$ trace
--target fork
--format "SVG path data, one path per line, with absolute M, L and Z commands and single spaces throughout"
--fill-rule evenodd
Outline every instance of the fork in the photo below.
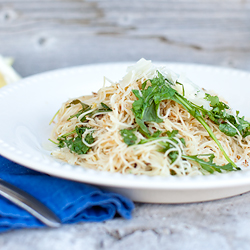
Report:
M 19 188 L 1 179 L 0 180 L 0 195 L 1 195 L 7 199 L 25 210 L 31 214 L 39 220 L 44 224 L 50 227 L 58 227 L 62 224 L 61 223 L 60 219 L 47 207 L 35 198 L 26 192 Z

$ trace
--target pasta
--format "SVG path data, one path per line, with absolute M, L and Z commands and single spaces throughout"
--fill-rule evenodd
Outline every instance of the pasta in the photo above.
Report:
M 51 141 L 57 144 L 59 148 L 52 152 L 53 156 L 66 162 L 97 170 L 129 174 L 156 176 L 154 175 L 168 176 L 172 175 L 183 176 L 206 175 L 212 173 L 240 170 L 234 163 L 243 166 L 248 166 L 250 154 L 250 139 L 248 135 L 248 122 L 233 113 L 231 109 L 227 109 L 227 119 L 218 124 L 223 119 L 212 120 L 211 114 L 215 114 L 215 108 L 211 104 L 214 97 L 185 78 L 163 67 L 157 68 L 149 61 L 142 59 L 134 65 L 128 68 L 128 72 L 120 82 L 101 87 L 98 92 L 88 96 L 82 96 L 76 99 L 71 99 L 64 103 L 57 114 L 57 122 L 52 130 Z M 146 92 L 153 91 L 153 78 L 159 84 L 162 76 L 165 80 L 174 96 L 164 99 L 165 92 L 160 94 L 152 94 L 151 100 L 146 101 L 149 96 Z M 203 115 L 198 120 L 186 106 L 181 104 L 178 98 L 184 98 L 188 104 L 200 111 L 195 116 Z M 214 140 L 200 121 L 202 118 L 218 140 L 220 145 Z M 220 109 L 225 113 L 227 103 L 220 101 L 215 105 L 225 105 Z M 238 131 L 243 121 L 247 124 L 242 131 Z M 233 135 L 227 136 L 233 131 L 237 131 Z M 145 97 L 144 102 L 139 101 Z M 149 118 L 145 117 L 147 112 Z M 235 123 L 230 122 L 231 118 Z M 152 117 L 156 117 L 154 121 Z M 225 157 L 229 157 L 230 161 Z

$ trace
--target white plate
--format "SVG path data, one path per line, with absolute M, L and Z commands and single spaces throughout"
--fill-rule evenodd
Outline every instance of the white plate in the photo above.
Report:
M 114 81 L 120 80 L 125 73 L 126 67 L 132 63 L 116 63 L 114 64 L 102 64 L 85 66 L 54 71 L 26 78 L 15 84 L 0 88 L 0 115 L 1 119 L 0 128 L 0 153 L 7 158 L 32 169 L 55 176 L 82 182 L 98 185 L 123 194 L 135 201 L 158 203 L 179 203 L 203 201 L 223 198 L 243 193 L 250 190 L 250 171 L 246 170 L 226 174 L 192 177 L 176 177 L 172 176 L 168 178 L 114 174 L 106 172 L 99 172 L 63 163 L 51 157 L 49 152 L 42 147 L 49 137 L 52 128 L 49 122 L 62 103 L 68 99 L 91 93 L 102 87 L 104 75 Z M 195 83 L 207 89 L 212 89 L 226 98 L 232 106 L 246 116 L 250 116 L 249 106 L 250 80 L 250 73 L 229 69 L 198 65 L 167 63 L 158 63 L 166 66 L 178 73 L 183 73 Z

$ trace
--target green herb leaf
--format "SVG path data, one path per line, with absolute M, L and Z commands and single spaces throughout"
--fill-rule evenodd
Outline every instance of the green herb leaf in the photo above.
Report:
M 70 106 L 73 105 L 81 104 L 82 108 L 82 109 L 75 114 L 69 117 L 68 120 L 72 119 L 73 117 L 77 117 L 77 118 L 82 114 L 90 110 L 91 109 L 90 106 L 84 103 L 77 99 L 76 99 L 71 102 L 70 103 L 66 108 L 72 107 Z M 85 121 L 86 119 L 85 115 L 81 120 L 83 123 L 84 119 Z
M 103 113 L 110 112 L 113 110 L 105 104 L 101 102 L 101 104 L 102 108 L 94 110 L 93 112 L 87 114 L 87 116 L 91 117 L 96 114 L 99 113 Z
M 221 123 L 219 126 L 219 130 L 228 136 L 234 136 L 238 133 L 237 132 L 236 128 L 233 127 L 227 123 Z
M 81 102 L 80 100 L 76 99 L 77 100 L 73 100 L 66 108 L 69 108 L 73 103 L 73 105 L 80 104 L 82 105 L 82 109 L 75 114 L 69 117 L 68 120 L 72 119 L 73 117 L 77 117 L 77 118 L 82 114 L 90 110 L 91 110 L 91 108 L 90 106 L 86 104 Z M 84 122 L 86 120 L 86 116 L 91 117 L 96 114 L 98 113 L 102 113 L 111 112 L 112 110 L 112 109 L 102 102 L 101 103 L 102 108 L 94 110 L 81 118 L 81 122 Z
M 239 113 L 237 110 L 236 115 L 237 120 L 234 125 L 239 131 L 242 135 L 244 137 L 248 136 L 249 134 L 250 136 L 250 123 L 244 119 L 244 115 L 243 117 L 239 117 Z M 239 124 L 237 122 L 238 120 Z
M 172 139 L 178 134 L 178 130 L 173 130 L 171 131 L 166 131 L 167 134 L 170 139 Z
M 171 162 L 172 165 L 177 159 L 179 155 L 178 151 L 173 151 L 169 153 L 168 156 Z
M 219 100 L 218 96 L 211 96 L 210 94 L 206 93 L 206 98 L 209 102 L 210 101 L 211 106 L 215 109 L 215 108 L 219 108 L 217 109 L 217 113 L 219 110 L 219 112 L 230 108 L 229 107 L 228 105 L 224 103 Z
M 71 101 L 67 107 L 65 108 L 68 108 L 72 106 L 73 105 L 81 104 L 82 106 L 85 105 L 83 106 L 88 105 L 87 106 L 89 105 L 83 103 L 78 99 L 74 99 L 76 100 Z M 84 108 L 85 107 L 83 107 L 83 108 Z
M 86 129 L 90 129 L 91 128 L 84 127 L 80 127 L 76 126 L 74 131 L 71 132 L 57 138 L 57 139 L 59 143 L 58 145 L 60 148 L 67 147 L 71 150 L 69 151 L 76 153 L 80 155 L 82 154 L 86 154 L 89 151 L 90 147 L 89 147 L 85 144 L 82 141 L 82 136 Z M 88 144 L 92 144 L 94 141 L 94 137 L 93 139 L 92 133 L 88 133 L 84 139 Z M 67 139 L 70 135 L 71 136 L 75 134 L 78 136 Z
M 106 112 L 110 112 L 113 110 L 111 108 L 102 102 L 101 103 L 101 104 L 103 108 L 104 109 L 98 109 Z
M 202 111 L 204 115 L 208 115 L 209 118 L 217 124 L 219 125 L 219 127 L 220 131 L 224 133 L 228 136 L 234 136 L 237 134 L 237 130 L 244 137 L 245 137 L 250 134 L 250 123 L 243 118 L 245 117 L 239 117 L 239 111 L 236 112 L 236 116 L 235 116 L 231 114 L 227 113 L 227 111 L 230 107 L 226 104 L 222 102 L 220 102 L 218 97 L 216 96 L 212 96 L 208 94 L 206 94 L 206 99 L 210 101 L 211 103 L 212 110 L 210 111 L 204 110 Z M 227 121 L 231 123 L 227 125 Z
M 240 168 L 236 166 L 236 167 L 234 166 L 230 163 L 227 164 L 222 166 L 217 165 L 214 163 L 213 162 L 214 156 L 215 158 L 214 154 L 208 154 L 206 155 L 194 155 L 192 156 L 182 155 L 182 158 L 188 160 L 194 161 L 198 163 L 202 168 L 210 173 L 214 173 L 215 171 L 220 173 L 223 171 L 221 170 L 228 171 L 234 171 L 241 170 Z M 209 161 L 204 161 L 203 159 L 197 158 L 201 156 L 209 156 Z
M 135 116 L 136 120 L 142 131 L 145 135 L 150 135 L 149 131 L 145 123 L 146 122 L 153 122 L 160 123 L 164 120 L 158 117 L 157 112 L 160 102 L 163 100 L 174 98 L 176 91 L 167 84 L 163 76 L 158 72 L 158 78 L 156 78 L 149 80 L 152 85 L 145 89 L 146 85 L 144 81 L 143 88 L 141 91 L 137 90 L 133 90 L 133 92 L 138 99 L 134 102 L 132 106 L 132 110 Z
M 185 147 L 186 147 L 186 143 L 184 138 L 180 138 L 180 140 Z
M 149 87 L 145 90 L 141 90 L 142 95 L 141 97 L 138 90 L 133 90 L 133 92 L 138 99 L 139 100 L 134 101 L 132 105 L 132 109 L 134 114 L 135 114 L 136 121 L 139 125 L 142 131 L 147 134 L 150 135 L 149 131 L 145 124 L 145 122 L 155 122 L 159 123 L 163 121 L 163 120 L 158 117 L 157 114 L 157 108 L 155 103 L 153 99 L 152 99 L 154 91 L 153 91 L 152 87 Z M 151 96 L 151 99 L 148 98 Z
M 157 130 L 157 131 L 153 133 L 151 137 L 156 138 L 160 136 L 162 132 L 159 130 Z
M 134 133 L 135 129 L 130 130 L 128 129 L 124 129 L 120 131 L 121 136 L 123 137 L 123 141 L 129 146 L 134 145 L 136 142 L 137 138 L 135 134 Z

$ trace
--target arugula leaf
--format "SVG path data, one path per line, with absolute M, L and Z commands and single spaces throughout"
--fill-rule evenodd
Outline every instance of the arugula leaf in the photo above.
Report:
M 205 121 L 202 115 L 199 111 L 199 109 L 185 98 L 179 94 L 177 93 L 176 95 L 178 100 L 179 100 L 183 107 L 200 122 L 207 131 L 210 136 L 215 142 L 221 151 L 226 160 L 235 168 L 237 168 L 237 165 L 231 160 L 227 154 L 219 141 L 211 129 Z
M 70 105 L 74 105 L 81 104 L 82 105 L 82 109 L 75 114 L 69 117 L 68 120 L 72 119 L 73 117 L 77 117 L 77 118 L 82 114 L 92 109 L 91 108 L 89 105 L 88 105 L 84 103 L 77 99 L 73 100 L 66 108 L 68 108 L 72 106 Z M 86 119 L 85 115 L 81 120 L 83 123 L 84 119 L 85 121 Z
M 90 147 L 89 147 L 85 144 L 82 141 L 82 136 L 86 129 L 90 129 L 91 128 L 84 127 L 80 127 L 76 126 L 74 130 L 69 133 L 63 135 L 57 138 L 58 142 L 59 140 L 58 146 L 61 148 L 68 147 L 72 153 L 73 152 L 79 154 L 85 154 L 89 151 Z M 93 139 L 92 133 L 88 133 L 84 139 L 88 144 L 92 144 L 94 141 L 94 137 Z M 74 134 L 77 134 L 77 136 L 69 139 L 66 138 Z
M 172 165 L 176 160 L 177 159 L 179 154 L 178 153 L 177 151 L 173 151 L 169 153 L 168 156 L 171 162 Z
M 77 118 L 82 114 L 92 109 L 91 108 L 89 105 L 88 105 L 84 103 L 77 99 L 73 100 L 66 108 L 69 108 L 73 103 L 73 105 L 80 104 L 82 105 L 82 109 L 75 114 L 69 117 L 68 120 L 72 119 L 73 117 L 77 117 Z M 112 109 L 102 102 L 101 103 L 102 108 L 94 110 L 81 118 L 81 122 L 84 122 L 86 120 L 86 116 L 90 117 L 98 113 L 102 113 L 111 112 L 112 110 Z
M 219 124 L 219 120 L 223 116 L 225 120 L 229 115 L 224 111 L 228 107 L 225 103 L 220 102 L 218 98 L 207 95 L 207 98 L 209 98 L 213 105 L 213 111 L 209 113 L 210 112 L 201 107 L 200 107 L 187 100 L 187 99 L 171 87 L 171 83 L 166 79 L 164 79 L 163 75 L 158 71 L 158 77 L 150 80 L 151 84 L 148 88 L 141 91 L 137 90 L 132 91 L 138 99 L 134 102 L 132 106 L 132 110 L 135 116 L 136 121 L 144 133 L 149 134 L 149 132 L 145 123 L 146 122 L 154 121 L 158 123 L 162 121 L 157 115 L 157 110 L 161 101 L 169 99 L 175 101 L 181 105 L 195 118 L 200 122 L 207 131 L 210 136 L 215 142 L 228 162 L 235 168 L 237 167 L 235 163 L 228 156 L 217 138 L 211 129 L 205 121 L 203 116 L 207 114 L 211 120 Z M 146 116 L 148 108 L 150 111 L 150 116 Z M 247 134 L 246 129 L 244 132 L 245 136 Z M 242 120 L 242 124 L 246 125 Z M 156 117 L 156 120 L 152 119 Z
M 89 105 L 83 103 L 78 99 L 74 99 L 76 100 L 71 101 L 67 107 L 65 108 L 68 108 L 72 106 L 73 105 L 81 104 L 84 109 L 87 105 L 88 108 Z
M 87 114 L 87 116 L 91 117 L 96 114 L 99 113 L 111 112 L 113 110 L 105 104 L 101 102 L 101 104 L 102 108 L 94 110 L 93 112 Z
M 103 108 L 98 110 L 102 110 L 104 112 L 108 112 L 112 111 L 112 109 L 104 103 L 102 101 L 101 104 Z
M 134 101 L 132 105 L 132 110 L 135 115 L 136 121 L 139 125 L 141 129 L 145 134 L 150 135 L 150 133 L 148 129 L 145 124 L 145 122 L 155 122 L 159 123 L 163 121 L 163 120 L 158 117 L 156 112 L 155 111 L 157 107 L 153 99 L 152 98 L 154 94 L 154 89 L 151 88 L 153 87 L 149 87 L 145 90 L 141 90 L 142 97 L 140 94 L 139 90 L 133 90 L 133 92 L 138 99 L 139 100 Z
M 132 105 L 132 110 L 135 116 L 136 120 L 136 121 L 139 125 L 142 131 L 148 135 L 150 135 L 149 131 L 146 126 L 144 122 L 154 122 L 159 123 L 163 121 L 163 120 L 158 117 L 157 112 L 160 102 L 173 96 L 176 91 L 172 88 L 168 88 L 164 85 L 165 81 L 164 77 L 159 73 L 158 74 L 158 78 L 156 78 L 149 80 L 152 84 L 147 89 L 142 89 L 141 91 L 137 90 L 132 90 L 135 95 L 138 99 L 139 100 L 134 101 Z M 143 88 L 147 87 L 146 86 L 144 82 L 143 87 Z
M 180 140 L 185 147 L 186 147 L 186 143 L 184 138 L 180 138 Z
M 159 130 L 158 130 L 152 134 L 151 137 L 156 138 L 160 136 L 162 132 Z
M 216 107 L 218 111 L 222 111 L 230 108 L 229 107 L 228 105 L 224 103 L 219 100 L 218 96 L 211 96 L 210 94 L 206 93 L 206 97 L 205 98 L 209 101 L 210 101 L 211 106 L 215 109 Z
M 237 133 L 237 131 L 235 127 L 233 127 L 227 123 L 221 123 L 219 126 L 219 130 L 228 136 L 235 136 Z
M 244 115 L 243 117 L 239 117 L 239 111 L 236 111 L 236 117 L 237 119 L 236 124 L 238 125 L 235 125 L 238 130 L 242 135 L 244 138 L 249 135 L 250 135 L 250 122 L 249 122 L 244 119 Z M 238 120 L 239 124 L 237 122 Z
M 123 138 L 123 141 L 129 146 L 134 145 L 137 139 L 136 135 L 134 133 L 135 129 L 130 130 L 128 129 L 122 129 L 124 130 L 120 130 L 120 133 Z
M 208 94 L 206 94 L 206 99 L 210 101 L 212 109 L 211 111 L 204 110 L 202 111 L 204 115 L 208 115 L 209 118 L 217 124 L 219 125 L 219 130 L 228 136 L 235 136 L 238 132 L 244 137 L 245 137 L 250 134 L 250 123 L 243 118 L 245 117 L 239 117 L 239 111 L 236 111 L 236 116 L 227 113 L 227 111 L 230 107 L 226 104 L 220 101 L 218 97 L 216 96 L 212 96 Z
M 215 158 L 214 154 L 209 154 L 205 155 L 194 155 L 192 156 L 182 155 L 182 158 L 187 160 L 191 160 L 196 162 L 205 170 L 212 174 L 213 173 L 216 171 L 217 172 L 222 173 L 222 170 L 227 171 L 234 171 L 241 170 L 239 167 L 235 166 L 234 166 L 230 163 L 227 164 L 222 166 L 216 165 L 217 164 L 213 163 L 213 159 Z M 204 161 L 203 159 L 197 158 L 201 156 L 209 156 L 209 161 Z
M 171 131 L 166 131 L 167 134 L 170 139 L 172 139 L 178 134 L 178 130 L 173 130 Z

